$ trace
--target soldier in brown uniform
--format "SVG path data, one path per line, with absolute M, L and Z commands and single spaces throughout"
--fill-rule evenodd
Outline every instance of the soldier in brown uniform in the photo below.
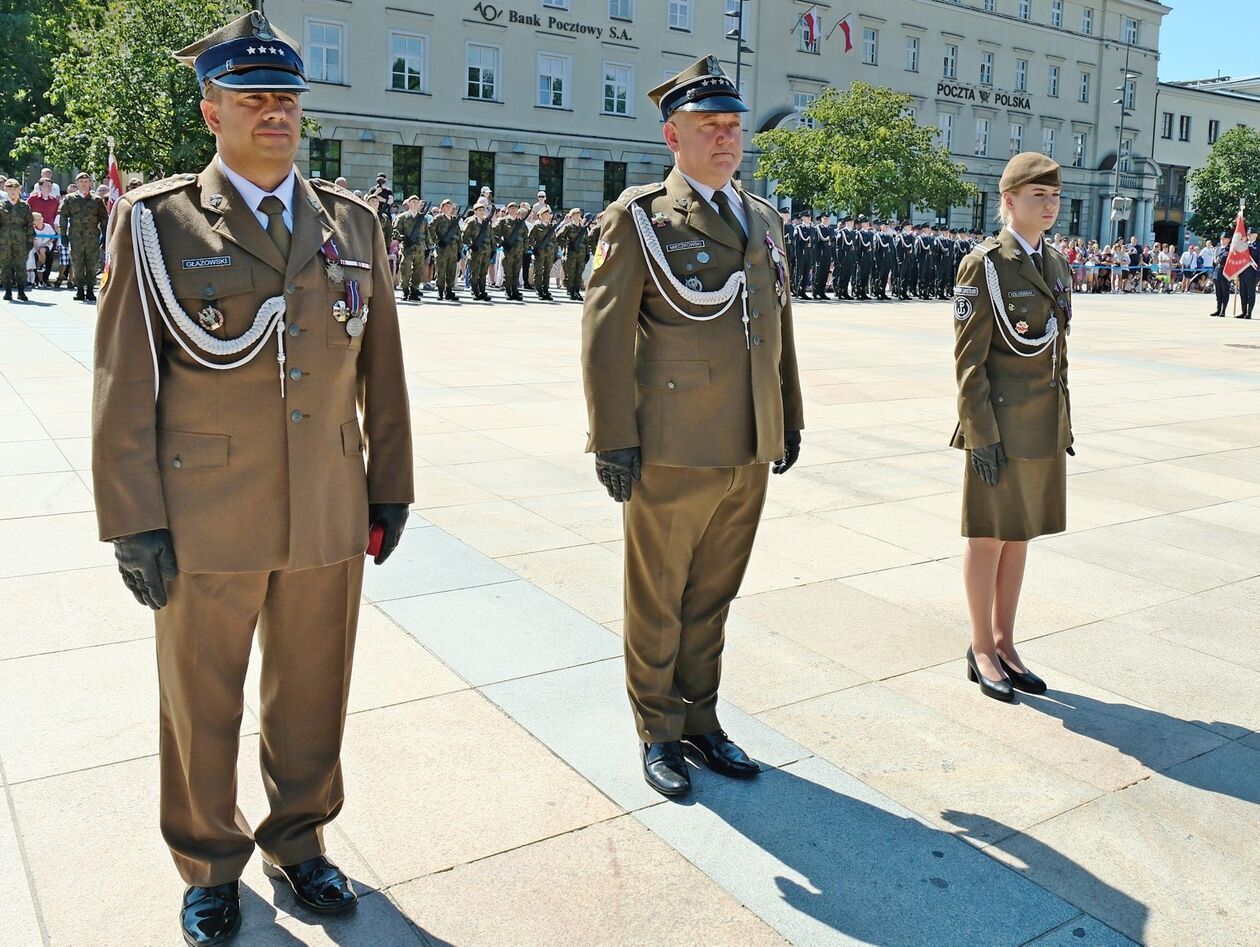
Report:
M 712 55 L 648 93 L 665 120 L 664 137 L 677 162 L 665 182 L 627 190 L 604 213 L 583 315 L 583 370 L 590 428 L 588 450 L 595 452 L 598 477 L 625 510 L 625 664 L 645 778 L 662 795 L 682 795 L 691 787 L 682 744 L 717 772 L 738 777 L 755 776 L 760 767 L 726 736 L 717 717 L 717 702 L 726 615 L 744 576 L 763 505 L 771 461 L 777 474 L 786 472 L 798 458 L 803 420 L 781 220 L 774 206 L 740 188 L 732 177 L 743 155 L 740 113 L 748 110 Z
M 1058 219 L 1061 190 L 1059 165 L 1039 153 L 1021 153 L 1010 160 L 1000 180 L 1002 232 L 976 246 L 960 263 L 954 289 L 955 352 L 959 421 L 951 444 L 967 451 L 961 532 L 967 538 L 963 569 L 972 629 L 972 643 L 967 652 L 968 676 L 988 696 L 1011 702 L 1014 689 L 1043 694 L 1047 686 L 1021 661 L 1014 644 L 1014 624 L 1030 539 L 1066 529 L 1066 454 L 1073 454 L 1066 349 L 1071 317 L 1071 276 L 1068 262 L 1041 237 Z
M 33 212 L 27 202 L 21 199 L 20 183 L 11 177 L 3 182 L 7 200 L 0 200 L 0 282 L 4 287 L 4 301 L 12 301 L 12 294 L 15 289 L 21 302 L 29 301 L 25 293 L 26 275 L 26 260 L 34 244 Z
M 113 541 L 124 581 L 139 601 L 154 609 L 160 694 L 161 828 L 187 889 L 181 911 L 184 940 L 193 945 L 224 943 L 240 927 L 239 878 L 257 844 L 269 875 L 286 880 L 303 906 L 325 914 L 353 907 L 357 896 L 344 874 L 324 857 L 323 827 L 341 810 L 343 792 L 339 760 L 369 525 L 384 531 L 376 563 L 387 558 L 402 534 L 413 492 L 409 413 L 392 281 L 382 232 L 368 206 L 333 184 L 305 180 L 295 169 L 305 80 L 296 45 L 256 13 L 243 16 L 175 55 L 196 69 L 204 97 L 200 109 L 217 142 L 217 155 L 200 174 L 179 175 L 130 191 L 119 200 L 110 229 L 111 273 L 99 305 L 93 414 L 93 476 L 101 540 Z M 236 805 L 236 767 L 245 675 L 256 625 L 261 648 L 261 764 L 271 812 L 253 831 Z

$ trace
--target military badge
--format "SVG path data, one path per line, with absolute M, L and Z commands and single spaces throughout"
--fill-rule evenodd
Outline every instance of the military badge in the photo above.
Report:
M 212 306 L 205 306 L 197 315 L 198 323 L 206 330 L 212 332 L 217 330 L 223 326 L 224 322 L 224 316 L 218 309 Z
M 332 315 L 335 320 L 343 323 L 347 321 L 349 317 L 347 305 L 343 300 L 337 300 L 332 305 Z
M 363 318 L 356 316 L 348 319 L 345 326 L 347 334 L 352 338 L 357 337 L 363 334 L 365 326 L 365 322 Z
M 954 299 L 954 312 L 955 318 L 959 321 L 965 321 L 973 314 L 974 308 L 973 304 L 970 298 L 963 296 L 959 296 Z
M 1018 333 L 1022 335 L 1026 334 L 1029 330 L 1029 324 L 1025 321 L 1021 321 L 1016 324 L 1015 328 Z
M 599 241 L 593 260 L 592 269 L 599 269 L 607 259 L 610 251 L 610 246 L 608 242 L 604 241 Z
M 344 282 L 344 271 L 340 264 L 336 262 L 328 262 L 326 265 L 326 273 L 330 282 L 336 283 L 340 283 Z
M 699 277 L 693 276 L 685 280 L 684 284 L 690 289 L 697 292 L 702 291 L 703 285 Z
M 702 251 L 696 255 L 696 260 L 701 264 L 705 264 L 710 261 L 710 256 L 706 251 Z
M 666 214 L 662 212 L 657 212 L 652 215 L 651 221 L 652 225 L 658 229 L 668 225 L 668 218 Z

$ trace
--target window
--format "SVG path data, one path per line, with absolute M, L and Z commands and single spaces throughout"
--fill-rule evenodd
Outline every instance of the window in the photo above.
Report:
M 1161 137 L 1164 139 L 1172 139 L 1174 115 L 1172 112 L 1163 112 L 1161 122 Z
M 546 8 L 564 10 L 568 10 L 568 0 L 542 0 L 542 6 Z
M 1023 151 L 1023 140 L 1024 124 L 1012 122 L 1010 126 L 1010 154 L 1013 156 Z
M 307 43 L 304 57 L 307 70 L 307 78 L 314 81 L 336 84 L 343 84 L 343 47 L 344 31 L 342 25 L 328 21 L 311 20 L 307 22 Z
M 1063 0 L 1051 0 L 1050 21 L 1050 25 L 1055 28 L 1062 28 L 1063 4 Z
M 977 230 L 984 230 L 987 225 L 986 217 L 987 215 L 987 193 L 982 191 L 975 196 L 972 205 L 972 229 Z
M 1054 157 L 1056 130 L 1053 128 L 1043 128 L 1043 153 L 1052 158 Z
M 979 156 L 984 156 L 988 154 L 988 145 L 990 122 L 988 118 L 978 118 L 976 121 L 976 131 L 975 154 Z
M 1018 0 L 1017 15 L 1020 19 L 1026 20 L 1030 19 L 1030 0 Z
M 1085 168 L 1087 135 L 1083 132 L 1078 132 L 1073 134 L 1073 156 L 1072 167 Z
M 538 88 L 536 104 L 541 107 L 569 108 L 569 96 L 571 64 L 571 57 L 546 53 L 538 53 Z
M 1181 115 L 1179 121 L 1179 134 L 1178 136 L 1180 141 L 1190 141 L 1191 135 L 1191 116 L 1187 115 Z
M 1081 31 L 1086 35 L 1092 35 L 1093 31 L 1093 10 L 1087 7 L 1082 10 L 1082 24 Z
M 796 50 L 811 53 L 818 53 L 820 48 L 821 36 L 817 22 L 815 28 L 815 35 L 812 43 L 808 40 L 809 32 L 807 26 L 803 18 L 796 29 Z
M 1069 234 L 1076 235 L 1081 233 L 1081 224 L 1083 213 L 1083 199 L 1071 199 L 1070 208 Z
M 1059 93 L 1060 66 L 1056 65 L 1050 65 L 1048 71 L 1047 95 L 1051 97 L 1058 97 Z
M 564 159 L 546 156 L 540 156 L 538 160 L 538 168 L 539 188 L 546 191 L 546 199 L 548 204 L 562 213 L 565 206 L 563 197 L 564 175 Z
M 1136 79 L 1128 79 L 1125 81 L 1124 94 L 1124 108 L 1131 110 L 1136 107 Z
M 691 0 L 668 0 L 668 6 L 667 21 L 669 28 L 679 30 L 690 31 L 692 27 L 692 8 Z
M 420 92 L 424 91 L 424 68 L 427 57 L 427 38 L 412 34 L 391 32 L 389 36 L 391 69 L 390 76 L 390 89 L 399 91 Z
M 468 159 L 468 206 L 472 206 L 480 196 L 480 190 L 482 186 L 487 186 L 494 190 L 495 162 L 495 156 L 494 152 L 470 151 Z
M 609 0 L 609 17 L 615 19 L 626 20 L 628 21 L 633 20 L 633 0 Z
M 1216 119 L 1210 119 L 1208 125 L 1208 145 L 1214 145 L 1218 138 L 1220 133 L 1220 121 Z
M 308 176 L 333 181 L 341 174 L 341 142 L 337 140 L 312 138 L 309 142 L 309 153 Z
M 979 82 L 983 85 L 993 85 L 994 54 L 990 51 L 981 51 L 981 57 L 979 75 Z
M 626 188 L 626 180 L 627 166 L 625 162 L 615 161 L 605 161 L 603 172 L 603 197 L 605 205 L 613 203 Z
M 996 12 L 996 0 L 984 0 L 983 8 L 985 12 Z
M 804 114 L 806 109 L 816 98 L 816 94 L 805 92 L 794 92 L 794 108 L 800 114 L 799 123 L 799 127 L 814 128 L 816 124 L 814 119 Z
M 947 151 L 952 151 L 953 114 L 947 113 L 938 113 L 937 120 L 937 126 L 939 130 L 938 143 L 944 147 Z
M 634 115 L 631 105 L 633 98 L 633 67 L 629 65 L 604 62 L 603 113 L 608 114 L 626 116 Z
M 957 78 L 957 69 L 958 49 L 957 45 L 946 44 L 944 48 L 943 67 L 943 72 L 942 74 L 944 78 Z
M 863 64 L 877 65 L 878 47 L 878 30 L 869 28 L 863 28 Z
M 1138 44 L 1140 36 L 1140 21 L 1126 16 L 1122 18 L 1122 41 L 1127 44 L 1132 45 Z
M 1088 103 L 1090 98 L 1090 88 L 1091 76 L 1089 72 L 1081 71 L 1078 92 L 1078 101 L 1082 103 Z
M 466 50 L 467 62 L 467 98 L 489 101 L 499 101 L 497 80 L 499 57 L 499 48 L 469 43 Z
M 907 36 L 905 39 L 905 60 L 904 67 L 906 71 L 914 72 L 918 72 L 919 48 L 919 41 L 918 37 Z
M 421 195 L 422 146 L 394 145 L 392 149 L 392 176 L 394 199 L 402 202 L 408 195 Z
M 1132 152 L 1133 142 L 1133 138 L 1125 138 L 1121 140 L 1120 151 L 1120 169 L 1126 172 L 1130 170 L 1130 156 Z
M 1015 70 L 1015 89 L 1018 91 L 1027 91 L 1028 61 L 1024 59 L 1017 59 Z

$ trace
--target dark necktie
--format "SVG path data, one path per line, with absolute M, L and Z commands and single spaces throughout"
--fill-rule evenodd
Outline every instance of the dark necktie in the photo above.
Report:
M 1044 282 L 1045 276 L 1042 251 L 1034 251 L 1031 255 L 1032 260 L 1039 274 Z
M 279 198 L 270 194 L 259 203 L 259 210 L 266 215 L 268 219 L 266 230 L 268 235 L 278 248 L 283 258 L 287 261 L 289 255 L 291 240 L 291 235 L 283 220 L 284 204 Z
M 713 202 L 717 205 L 719 217 L 727 224 L 739 241 L 740 247 L 746 249 L 747 243 L 746 234 L 737 216 L 733 210 L 726 194 L 722 191 L 715 191 L 713 195 Z

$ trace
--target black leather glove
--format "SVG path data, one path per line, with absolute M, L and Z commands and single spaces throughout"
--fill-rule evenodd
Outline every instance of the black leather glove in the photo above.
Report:
M 1070 456 L 1074 457 L 1076 456 L 1073 445 L 1074 445 L 1074 437 L 1072 437 L 1066 452 Z
M 774 474 L 784 474 L 794 465 L 799 457 L 802 439 L 800 431 L 785 431 L 785 453 L 784 457 L 774 462 L 771 469 Z
M 384 530 L 380 551 L 373 559 L 374 564 L 381 565 L 387 560 L 399 543 L 409 515 L 409 505 L 405 503 L 369 503 L 369 526 L 379 524 Z
M 1007 465 L 1007 459 L 1000 441 L 989 446 L 973 448 L 971 452 L 971 459 L 972 467 L 984 482 L 990 486 L 997 485 L 999 478 L 999 469 Z
M 600 451 L 596 453 L 596 470 L 598 479 L 606 488 L 610 496 L 617 502 L 627 502 L 631 499 L 632 482 L 640 480 L 641 472 L 641 448 L 635 447 Z
M 140 603 L 158 611 L 168 603 L 165 582 L 175 579 L 177 573 L 177 565 L 170 530 L 163 528 L 114 539 L 115 554 L 124 583 Z

